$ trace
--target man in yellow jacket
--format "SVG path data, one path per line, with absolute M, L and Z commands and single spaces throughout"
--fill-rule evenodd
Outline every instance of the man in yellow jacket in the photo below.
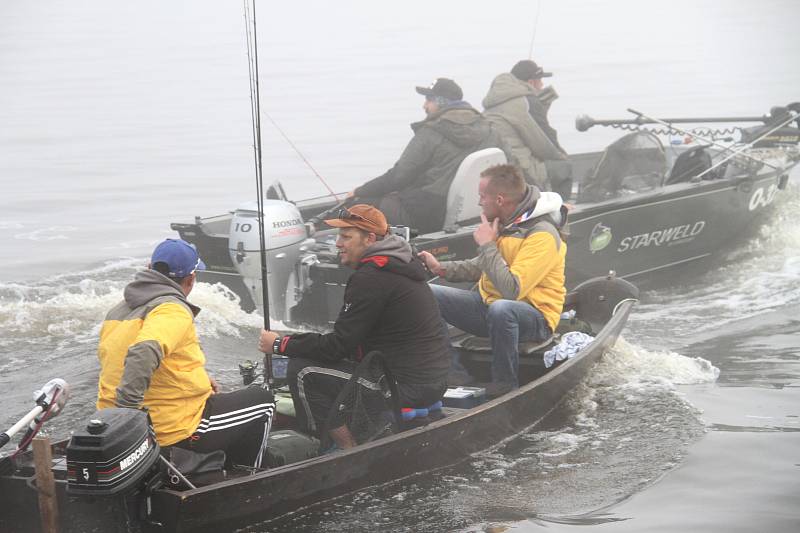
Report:
M 498 165 L 483 171 L 479 184 L 479 203 L 482 209 L 482 222 L 473 233 L 479 256 L 465 261 L 440 262 L 428 252 L 420 252 L 420 256 L 431 271 L 448 281 L 478 281 L 478 292 L 437 285 L 432 286 L 444 320 L 465 332 L 484 337 L 489 337 L 493 353 L 491 396 L 496 396 L 518 386 L 519 341 L 544 341 L 553 334 L 560 318 L 566 293 L 564 269 L 567 245 L 562 240 L 560 231 L 566 221 L 566 211 L 558 193 L 542 193 L 534 186 L 526 184 L 519 169 L 511 165 Z M 458 360 L 454 357 L 454 370 L 463 372 Z
M 275 405 L 272 394 L 263 388 L 255 387 L 218 395 L 218 387 L 205 370 L 205 357 L 198 340 L 194 319 L 200 309 L 186 300 L 195 285 L 196 271 L 206 268 L 194 247 L 181 239 L 166 239 L 155 248 L 149 268 L 136 274 L 134 280 L 124 289 L 124 299 L 108 313 L 101 329 L 98 353 L 101 369 L 99 378 L 97 408 L 119 407 L 148 409 L 160 447 L 177 446 L 203 453 L 224 449 L 230 463 L 261 466 Z

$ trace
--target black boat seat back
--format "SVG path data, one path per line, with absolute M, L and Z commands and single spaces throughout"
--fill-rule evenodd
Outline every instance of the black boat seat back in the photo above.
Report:
M 680 154 L 677 158 L 668 177 L 664 182 L 665 185 L 687 182 L 691 180 L 707 170 L 712 166 L 711 156 L 706 151 L 707 146 L 703 145 L 694 147 Z M 703 177 L 707 179 L 711 179 L 711 172 Z
M 478 202 L 478 186 L 481 173 L 490 167 L 507 163 L 506 156 L 500 148 L 487 148 L 469 154 L 461 163 L 450 185 L 447 197 L 445 209 L 444 228 L 451 228 L 462 222 L 478 218 L 481 212 Z
M 222 449 L 206 453 L 197 452 L 176 446 L 170 446 L 161 450 L 162 456 L 184 476 L 197 486 L 205 485 L 225 479 L 225 470 L 226 454 Z M 180 479 L 168 472 L 168 481 L 171 486 L 182 487 L 183 485 Z

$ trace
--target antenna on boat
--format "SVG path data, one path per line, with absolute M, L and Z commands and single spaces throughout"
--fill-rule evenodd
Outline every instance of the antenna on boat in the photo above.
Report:
M 530 42 L 528 58 L 529 60 L 532 59 L 532 55 L 536 36 L 541 5 L 541 0 L 537 0 L 537 7 L 532 34 L 531 42 Z
M 244 5 L 246 28 L 248 62 L 253 139 L 257 197 L 257 215 L 260 249 L 262 298 L 263 304 L 264 328 L 270 331 L 269 295 L 268 290 L 266 248 L 264 222 L 264 199 L 262 153 L 260 113 L 260 103 L 256 14 L 255 0 L 252 3 L 252 14 L 249 0 L 244 0 Z M 271 354 L 264 354 L 264 385 L 267 389 L 271 389 L 273 385 L 272 358 Z

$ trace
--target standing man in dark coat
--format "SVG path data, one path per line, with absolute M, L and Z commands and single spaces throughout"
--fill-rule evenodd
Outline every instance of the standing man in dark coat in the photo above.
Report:
M 416 87 L 418 93 L 425 96 L 424 110 L 427 116 L 425 120 L 411 124 L 414 135 L 396 164 L 384 174 L 355 189 L 352 194 L 362 202 L 377 206 L 384 213 L 390 224 L 410 226 L 424 233 L 442 229 L 445 216 L 445 206 L 450 184 L 464 158 L 471 153 L 488 147 L 501 147 L 499 139 L 483 116 L 463 99 L 462 89 L 451 79 L 439 78 L 431 87 Z
M 343 306 L 330 334 L 306 333 L 284 336 L 262 329 L 259 350 L 290 357 L 288 376 L 298 421 L 313 433 L 319 434 L 335 399 L 364 355 L 374 350 L 382 352 L 384 360 L 397 382 L 399 399 L 403 407 L 426 408 L 441 399 L 446 389 L 446 378 L 450 365 L 448 340 L 441 326 L 441 318 L 422 263 L 412 252 L 409 244 L 401 238 L 388 233 L 388 225 L 383 214 L 373 206 L 358 204 L 340 213 L 340 218 L 324 221 L 329 225 L 340 228 L 337 245 L 341 263 L 355 269 L 345 289 Z M 339 448 L 350 448 L 357 443 L 346 425 L 330 429 L 329 434 Z M 359 378 L 360 385 L 376 391 L 378 385 Z

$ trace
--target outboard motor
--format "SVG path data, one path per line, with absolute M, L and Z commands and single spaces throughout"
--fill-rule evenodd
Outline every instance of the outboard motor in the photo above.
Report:
M 307 231 L 300 213 L 296 206 L 290 202 L 266 199 L 263 204 L 264 212 L 265 245 L 267 253 L 269 305 L 270 313 L 274 319 L 285 321 L 290 319 L 289 310 L 300 300 L 304 279 L 300 257 L 315 242 L 307 237 Z M 229 238 L 229 250 L 232 262 L 242 276 L 256 303 L 263 310 L 261 279 L 261 265 L 257 206 L 256 202 L 248 202 L 237 209 L 232 217 Z
M 146 413 L 137 409 L 107 408 L 96 412 L 83 428 L 74 432 L 67 446 L 67 490 L 70 495 L 93 496 L 109 496 L 129 493 L 142 486 L 156 472 L 160 449 Z

